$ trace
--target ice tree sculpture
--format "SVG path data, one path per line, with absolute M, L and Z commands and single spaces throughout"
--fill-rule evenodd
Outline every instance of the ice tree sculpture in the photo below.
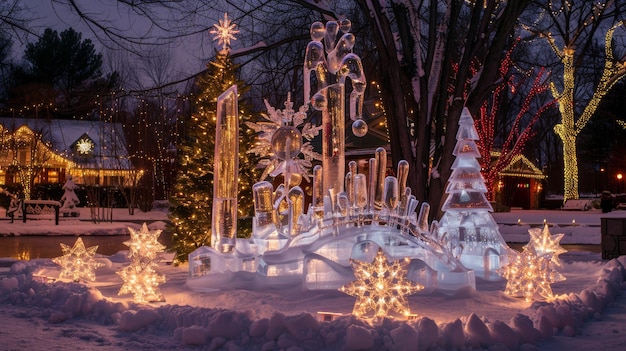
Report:
M 213 200 L 211 246 L 222 252 L 231 252 L 235 245 L 237 222 L 237 206 L 239 139 L 238 103 L 237 86 L 233 85 L 217 98 L 217 114 L 214 159 Z
M 53 262 L 61 266 L 62 269 L 59 277 L 62 279 L 70 279 L 74 281 L 78 281 L 82 278 L 91 281 L 95 281 L 95 270 L 105 265 L 95 260 L 95 256 L 98 246 L 93 246 L 86 248 L 80 236 L 72 247 L 62 243 L 60 244 L 64 256 L 57 257 L 52 259 Z
M 311 102 L 313 108 L 322 112 L 322 131 L 323 184 L 324 194 L 331 188 L 338 193 L 344 190 L 343 178 L 345 171 L 345 88 L 346 78 L 350 79 L 352 89 L 349 100 L 349 107 L 350 117 L 353 121 L 352 130 L 355 135 L 361 137 L 367 133 L 367 125 L 362 119 L 363 94 L 366 87 L 366 80 L 360 57 L 352 52 L 355 42 L 355 37 L 351 32 L 351 22 L 347 18 L 340 21 L 330 21 L 325 24 L 318 22 L 311 24 L 310 33 L 312 41 L 308 43 L 305 53 L 304 66 L 304 102 Z M 317 82 L 317 91 L 311 98 L 311 84 L 313 71 Z M 342 35 L 337 41 L 337 36 L 341 30 Z
M 474 140 L 478 140 L 478 134 L 474 126 L 474 122 L 466 107 L 459 121 L 459 128 L 456 136 L 457 142 L 453 153 L 456 157 L 455 161 L 451 167 L 453 171 L 449 179 L 446 191 L 448 195 L 442 207 L 445 212 L 439 222 L 434 224 L 433 237 L 441 244 L 449 247 L 466 267 L 474 270 L 488 279 L 494 279 L 499 277 L 494 273 L 506 262 L 507 245 L 499 232 L 497 224 L 490 214 L 493 210 L 485 195 L 487 191 L 484 179 L 480 172 L 480 166 L 477 159 L 481 156 Z
M 58 211 L 64 216 L 79 217 L 80 213 L 76 207 L 80 202 L 75 192 L 75 190 L 77 187 L 73 180 L 71 175 L 70 175 L 63 186 L 64 193 L 61 199 L 62 205 Z

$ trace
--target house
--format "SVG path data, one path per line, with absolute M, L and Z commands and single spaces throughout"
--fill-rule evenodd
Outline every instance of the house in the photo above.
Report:
M 511 207 L 515 207 L 525 209 L 536 209 L 540 208 L 541 199 L 543 187 L 543 181 L 548 177 L 527 158 L 521 154 L 516 154 L 511 160 L 499 173 L 494 183 L 494 191 L 496 202 Z M 500 156 L 500 152 L 491 152 L 492 165 Z
M 63 183 L 71 174 L 76 184 L 102 185 L 128 185 L 143 173 L 135 170 L 130 160 L 126 141 L 121 124 L 96 121 L 52 120 L 0 117 L 0 185 L 20 184 L 24 185 L 24 177 L 29 174 L 35 183 Z

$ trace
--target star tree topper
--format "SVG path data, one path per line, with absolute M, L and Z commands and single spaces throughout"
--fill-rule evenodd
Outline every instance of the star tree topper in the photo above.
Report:
M 102 267 L 104 264 L 95 260 L 95 254 L 98 246 L 93 246 L 86 249 L 80 236 L 72 247 L 62 243 L 60 245 L 64 256 L 53 258 L 52 261 L 57 264 L 60 265 L 62 269 L 59 277 L 62 278 L 72 279 L 74 281 L 78 281 L 82 278 L 91 281 L 95 281 L 95 269 Z
M 353 310 L 353 314 L 359 317 L 365 316 L 368 312 L 373 311 L 375 317 L 387 317 L 391 311 L 408 318 L 411 313 L 405 296 L 413 294 L 425 288 L 421 285 L 406 279 L 408 259 L 394 261 L 389 263 L 382 249 L 379 249 L 372 263 L 350 259 L 356 280 L 343 286 L 339 290 L 357 298 Z
M 564 235 L 563 233 L 552 235 L 549 230 L 549 226 L 545 223 L 543 229 L 535 228 L 529 229 L 530 239 L 529 243 L 524 247 L 533 247 L 537 255 L 550 254 L 552 262 L 559 266 L 560 264 L 558 256 L 567 251 L 560 246 L 560 241 Z
M 218 45 L 222 45 L 222 50 L 228 50 L 231 40 L 236 40 L 235 34 L 239 34 L 239 31 L 235 29 L 236 24 L 232 23 L 228 17 L 227 13 L 224 13 L 224 20 L 219 20 L 219 24 L 215 24 L 213 29 L 208 32 L 214 35 L 213 40 L 218 40 Z
M 537 295 L 547 300 L 551 300 L 555 298 L 551 288 L 551 284 L 566 279 L 560 273 L 551 268 L 552 254 L 539 254 L 532 245 L 526 245 L 521 253 L 514 250 L 510 250 L 509 257 L 510 264 L 502 268 L 500 273 L 507 281 L 504 293 L 511 296 L 518 297 L 524 297 L 528 303 Z

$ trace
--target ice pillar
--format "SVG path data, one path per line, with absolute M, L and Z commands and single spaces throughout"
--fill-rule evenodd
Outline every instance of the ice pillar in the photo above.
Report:
M 214 177 L 211 245 L 217 250 L 224 253 L 232 252 L 235 245 L 237 216 L 237 199 L 238 159 L 239 148 L 238 105 L 237 86 L 233 85 L 217 98 L 217 115 L 214 160 Z
M 322 153 L 323 175 L 323 191 L 326 195 L 329 189 L 334 189 L 335 194 L 344 191 L 345 159 L 345 93 L 343 84 L 337 83 L 329 86 L 319 91 L 314 98 L 314 107 L 322 111 Z

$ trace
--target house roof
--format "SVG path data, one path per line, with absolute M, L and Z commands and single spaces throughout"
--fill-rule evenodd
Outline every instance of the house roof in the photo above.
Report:
M 544 179 L 548 177 L 527 158 L 521 154 L 517 154 L 512 158 L 510 163 L 503 169 L 499 172 L 499 176 L 510 176 L 527 178 Z M 492 156 L 500 157 L 500 153 L 492 153 Z
M 84 121 L 55 119 L 49 120 L 24 118 L 0 117 L 0 125 L 13 133 L 23 126 L 27 127 L 32 131 L 43 133 L 43 141 L 49 143 L 51 150 L 58 155 L 74 162 L 81 168 L 96 169 L 132 169 L 122 125 L 118 123 L 112 123 L 96 121 Z M 79 154 L 74 146 L 86 134 L 93 143 L 93 151 L 88 157 Z

